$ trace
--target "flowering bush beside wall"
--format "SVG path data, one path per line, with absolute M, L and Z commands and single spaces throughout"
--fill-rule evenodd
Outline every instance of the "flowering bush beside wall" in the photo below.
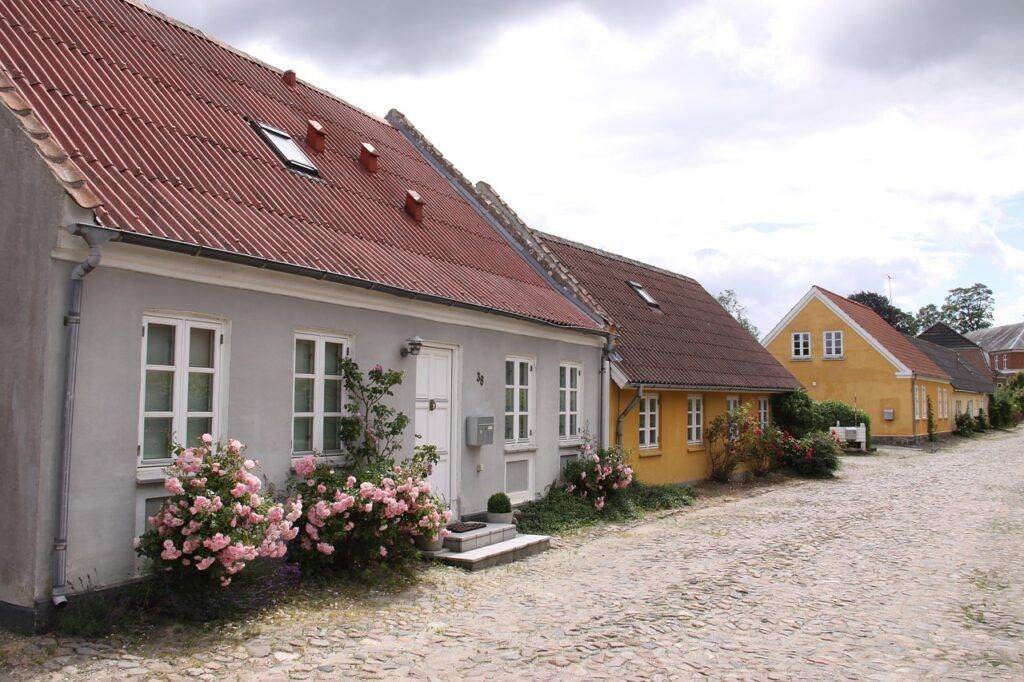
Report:
M 226 444 L 214 443 L 210 434 L 204 434 L 196 447 L 174 446 L 175 461 L 166 469 L 165 489 L 172 495 L 148 521 L 151 529 L 135 540 L 136 553 L 153 561 L 158 569 L 186 574 L 205 574 L 227 586 L 233 577 L 258 557 L 282 558 L 287 552 L 287 544 L 299 531 L 294 525 L 302 513 L 302 499 L 297 498 L 286 506 L 272 502 L 260 494 L 264 484 L 257 474 L 259 463 L 243 457 L 245 446 L 237 440 L 229 440 Z
M 782 433 L 782 463 L 799 475 L 817 478 L 830 478 L 840 466 L 840 456 L 844 443 L 834 435 L 828 432 L 811 432 L 799 440 L 787 434 Z
M 604 507 L 608 497 L 628 487 L 633 482 L 633 470 L 628 464 L 628 459 L 622 448 L 595 449 L 590 442 L 585 442 L 578 456 L 567 463 L 564 474 L 567 492 L 577 495 L 592 502 L 598 511 Z
M 376 563 L 399 560 L 408 557 L 416 537 L 434 538 L 447 534 L 445 527 L 451 517 L 442 500 L 431 494 L 427 477 L 433 464 L 437 461 L 436 448 L 420 447 L 410 461 L 393 465 L 381 474 L 374 465 L 358 472 L 333 467 L 327 460 L 310 455 L 299 460 L 293 465 L 295 476 L 291 484 L 295 500 L 304 500 L 306 510 L 297 543 L 293 545 L 294 557 L 304 565 L 335 566 L 351 569 L 361 569 Z

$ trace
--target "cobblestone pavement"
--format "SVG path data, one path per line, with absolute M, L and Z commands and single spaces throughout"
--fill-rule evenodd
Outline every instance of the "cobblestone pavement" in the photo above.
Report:
M 528 561 L 475 574 L 440 568 L 428 571 L 419 587 L 361 610 L 317 610 L 258 625 L 241 641 L 212 640 L 182 659 L 168 646 L 130 652 L 62 640 L 45 666 L 14 669 L 16 677 L 53 676 L 169 678 L 205 676 L 211 679 L 366 678 L 614 678 L 819 679 L 1022 678 L 1024 674 L 1024 429 L 1014 433 L 991 435 L 929 454 L 916 450 L 883 450 L 875 457 L 847 457 L 838 480 L 789 483 L 761 494 L 624 527 L 588 532 Z

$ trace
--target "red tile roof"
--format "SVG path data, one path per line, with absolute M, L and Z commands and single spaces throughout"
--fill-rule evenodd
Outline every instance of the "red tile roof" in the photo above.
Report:
M 915 373 L 931 377 L 949 379 L 948 374 L 914 344 L 912 340 L 889 324 L 872 309 L 819 286 L 814 287 L 834 303 L 866 332 L 908 368 Z
M 0 98 L 15 112 L 71 195 L 105 224 L 129 232 L 306 269 L 563 326 L 595 330 L 601 326 L 558 291 L 393 126 L 301 81 L 291 88 L 283 83 L 281 72 L 129 0 L 3 0 L 0 13 Z M 249 126 L 254 119 L 287 131 L 318 167 L 323 179 L 312 179 L 286 169 L 275 154 Z M 308 120 L 321 122 L 327 130 L 326 151 L 319 155 L 304 145 Z M 415 223 L 403 208 L 407 189 L 413 189 L 426 200 L 424 223 Z M 368 141 L 380 152 L 380 171 L 370 176 L 359 164 L 359 148 Z
M 622 370 L 631 382 L 668 386 L 752 390 L 796 390 L 800 383 L 704 289 L 696 280 L 587 246 L 535 231 L 536 235 L 572 273 L 611 316 L 618 326 Z M 630 280 L 642 285 L 658 303 L 658 308 L 649 307 L 630 285 Z

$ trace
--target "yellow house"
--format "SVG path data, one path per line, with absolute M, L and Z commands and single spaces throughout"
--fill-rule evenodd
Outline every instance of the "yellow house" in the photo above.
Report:
M 719 303 L 694 279 L 550 235 L 534 232 L 534 237 L 558 259 L 614 321 L 618 340 L 609 367 L 606 396 L 610 439 L 626 448 L 638 480 L 654 483 L 681 483 L 707 478 L 708 456 L 705 431 L 710 421 L 730 408 L 745 404 L 765 424 L 770 418 L 770 394 L 797 390 L 799 382 L 726 312 Z
M 879 442 L 911 443 L 927 437 L 927 408 L 931 404 L 937 434 L 953 431 L 957 400 L 965 411 L 969 402 L 974 412 L 987 405 L 983 387 L 958 380 L 956 387 L 950 373 L 920 347 L 926 342 L 901 334 L 870 308 L 814 285 L 763 340 L 763 346 L 803 384 L 811 398 L 819 400 L 840 400 L 865 411 L 871 417 L 873 438 Z

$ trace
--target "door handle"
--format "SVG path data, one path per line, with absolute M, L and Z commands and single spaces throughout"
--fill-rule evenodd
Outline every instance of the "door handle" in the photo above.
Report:
M 434 399 L 430 399 L 429 402 L 429 409 L 430 411 L 434 411 L 437 407 L 436 402 Z

